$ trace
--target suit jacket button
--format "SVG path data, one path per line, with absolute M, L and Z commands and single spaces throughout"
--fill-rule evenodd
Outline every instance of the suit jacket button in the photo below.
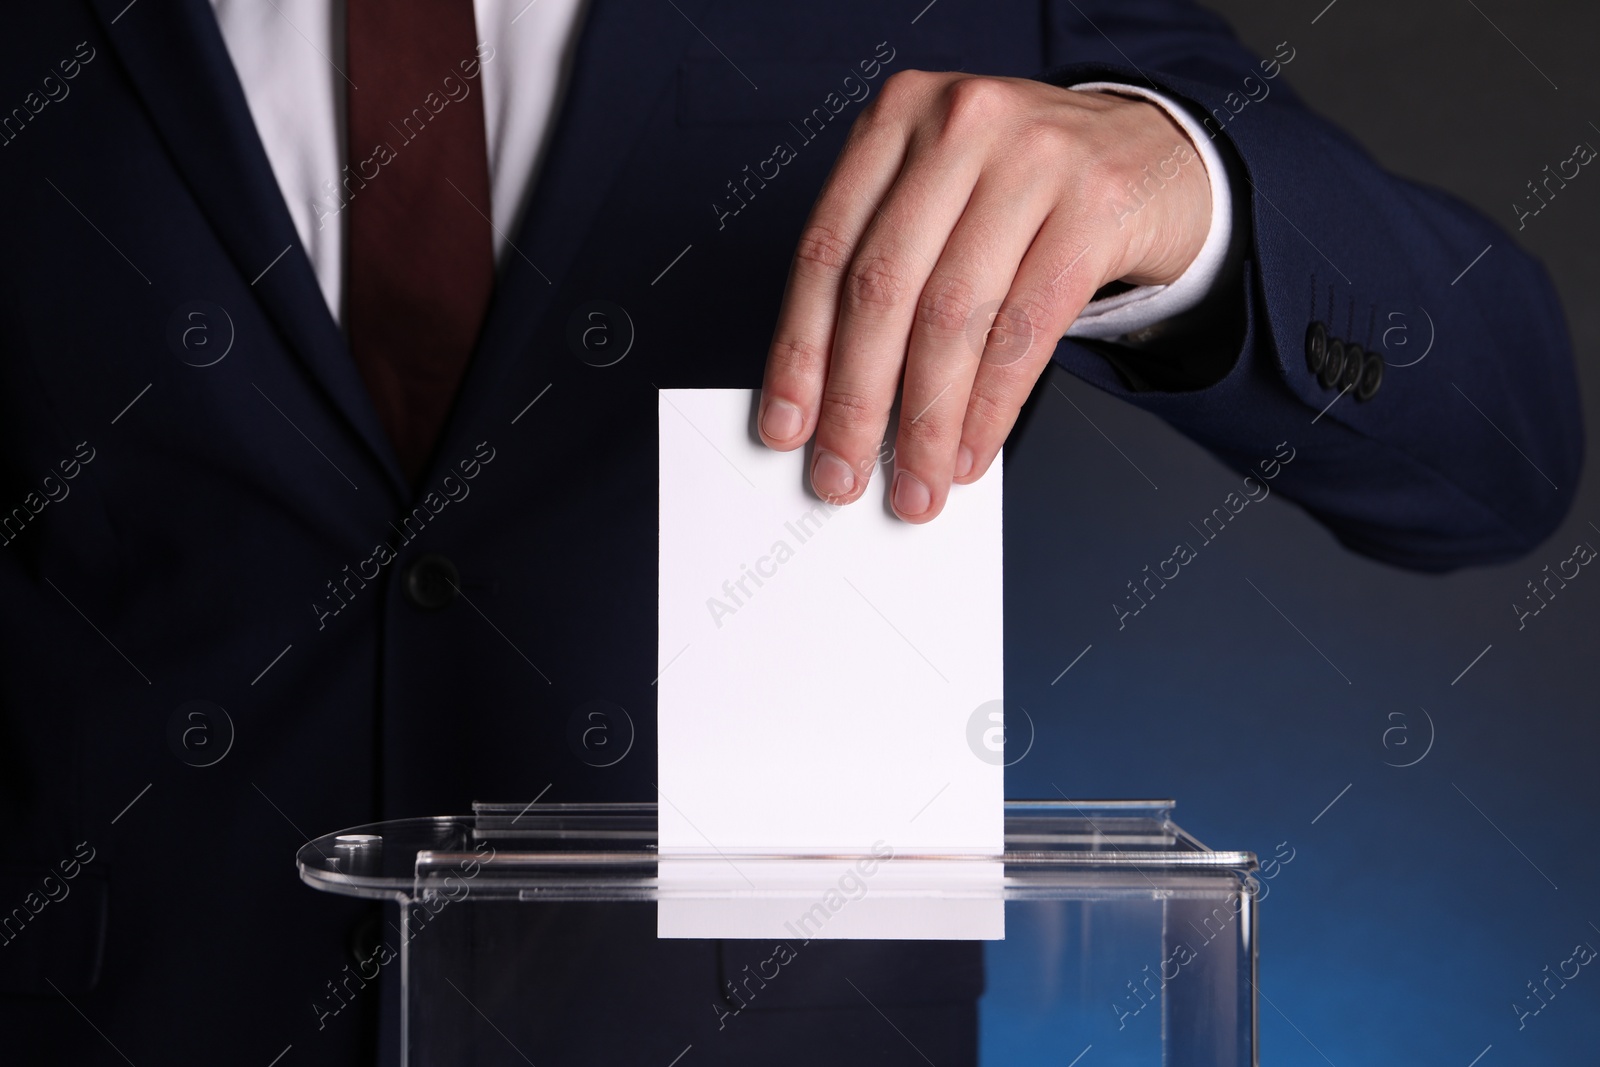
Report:
M 1314 375 L 1319 374 L 1326 362 L 1328 345 L 1328 338 L 1325 326 L 1319 322 L 1313 322 L 1308 329 L 1305 344 L 1306 364 L 1309 372 Z
M 1379 353 L 1367 353 L 1360 377 L 1354 393 L 1356 400 L 1364 402 L 1371 399 L 1382 385 L 1385 362 Z
M 1345 360 L 1342 372 L 1337 381 L 1337 387 L 1341 390 L 1351 390 L 1357 385 L 1363 373 L 1366 355 L 1365 351 L 1360 345 L 1350 344 L 1346 346 Z
M 1329 339 L 1326 348 L 1326 357 L 1318 377 L 1321 384 L 1326 388 L 1334 388 L 1342 375 L 1346 358 L 1346 349 L 1344 344 L 1336 339 Z
M 460 577 L 456 566 L 446 557 L 436 554 L 425 554 L 414 561 L 405 571 L 402 582 L 403 594 L 412 605 L 425 610 L 437 610 L 446 606 L 455 598 L 459 585 Z

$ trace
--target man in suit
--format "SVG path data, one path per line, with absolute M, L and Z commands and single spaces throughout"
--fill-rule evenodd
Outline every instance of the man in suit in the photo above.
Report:
M 934 521 L 953 484 L 982 477 L 1048 361 L 1154 413 L 1240 469 L 1293 444 L 1277 485 L 1355 550 L 1409 568 L 1442 569 L 1520 556 L 1557 526 L 1571 497 L 1582 437 L 1563 319 L 1543 270 L 1459 201 L 1389 176 L 1277 81 L 1294 45 L 1257 60 L 1213 17 L 1181 0 L 922 5 L 643 3 L 238 4 L 197 0 L 74 0 L 13 13 L 0 53 L 0 187 L 10 208 L 0 275 L 0 530 L 0 805 L 10 829 L 1 877 L 0 1012 L 31 1063 L 270 1061 L 290 1044 L 302 1063 L 371 1060 L 377 997 L 358 998 L 335 1018 L 309 1009 L 352 958 L 371 958 L 371 910 L 297 885 L 286 858 L 308 834 L 386 818 L 460 812 L 474 799 L 652 800 L 656 388 L 766 385 L 760 427 L 775 448 L 812 444 L 812 483 L 835 500 L 861 497 L 889 433 L 893 506 L 908 521 Z M 637 732 L 634 758 L 594 768 L 566 744 L 569 720 L 597 701 L 626 709 Z M 1382 338 L 1389 311 L 1423 307 L 1441 327 L 1440 349 L 1420 365 L 1385 367 Z M 970 1042 L 972 985 L 957 962 L 945 987 L 919 988 L 928 1024 Z M 862 1009 L 820 1006 L 795 1055 L 876 1021 Z M 634 1051 L 652 1057 L 672 1041 L 668 1028 L 640 1025 Z M 897 384 L 908 416 L 888 426 Z

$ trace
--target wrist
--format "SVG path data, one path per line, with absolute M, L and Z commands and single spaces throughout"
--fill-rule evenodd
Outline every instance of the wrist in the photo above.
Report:
M 1176 281 L 1194 262 L 1204 246 L 1211 228 L 1212 192 L 1207 169 L 1188 133 L 1163 109 L 1150 101 L 1095 89 L 1116 103 L 1109 113 L 1115 132 L 1110 157 L 1105 160 L 1114 233 L 1122 242 L 1118 255 L 1111 258 L 1103 283 L 1120 281 L 1139 286 L 1166 285 Z

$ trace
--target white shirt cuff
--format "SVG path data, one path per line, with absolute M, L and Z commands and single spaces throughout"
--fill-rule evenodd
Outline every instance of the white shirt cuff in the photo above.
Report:
M 1089 303 L 1065 333 L 1069 337 L 1110 340 L 1153 326 L 1199 304 L 1209 292 L 1224 267 L 1232 230 L 1232 197 L 1224 163 L 1210 136 L 1181 105 L 1154 91 L 1142 87 L 1113 82 L 1098 81 L 1069 86 L 1072 90 L 1110 92 L 1142 98 L 1162 108 L 1184 131 L 1198 153 L 1208 177 L 1211 193 L 1210 227 L 1202 247 L 1191 264 L 1177 280 L 1165 285 L 1141 286 Z

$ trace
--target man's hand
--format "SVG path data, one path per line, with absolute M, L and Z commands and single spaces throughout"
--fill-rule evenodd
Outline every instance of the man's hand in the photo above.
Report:
M 1113 280 L 1159 285 L 1176 280 L 1200 251 L 1210 224 L 1210 189 L 1203 164 L 1181 128 L 1152 103 L 1104 93 L 1071 91 L 1032 80 L 909 71 L 893 75 L 855 124 L 806 225 L 794 258 L 766 369 L 759 424 L 764 441 L 775 450 L 795 450 L 816 434 L 811 484 L 823 499 L 846 504 L 863 494 L 877 459 L 897 386 L 904 385 L 894 456 L 893 508 L 905 520 L 923 523 L 940 513 L 952 483 L 979 479 L 992 462 L 1061 336 L 1101 286 Z

